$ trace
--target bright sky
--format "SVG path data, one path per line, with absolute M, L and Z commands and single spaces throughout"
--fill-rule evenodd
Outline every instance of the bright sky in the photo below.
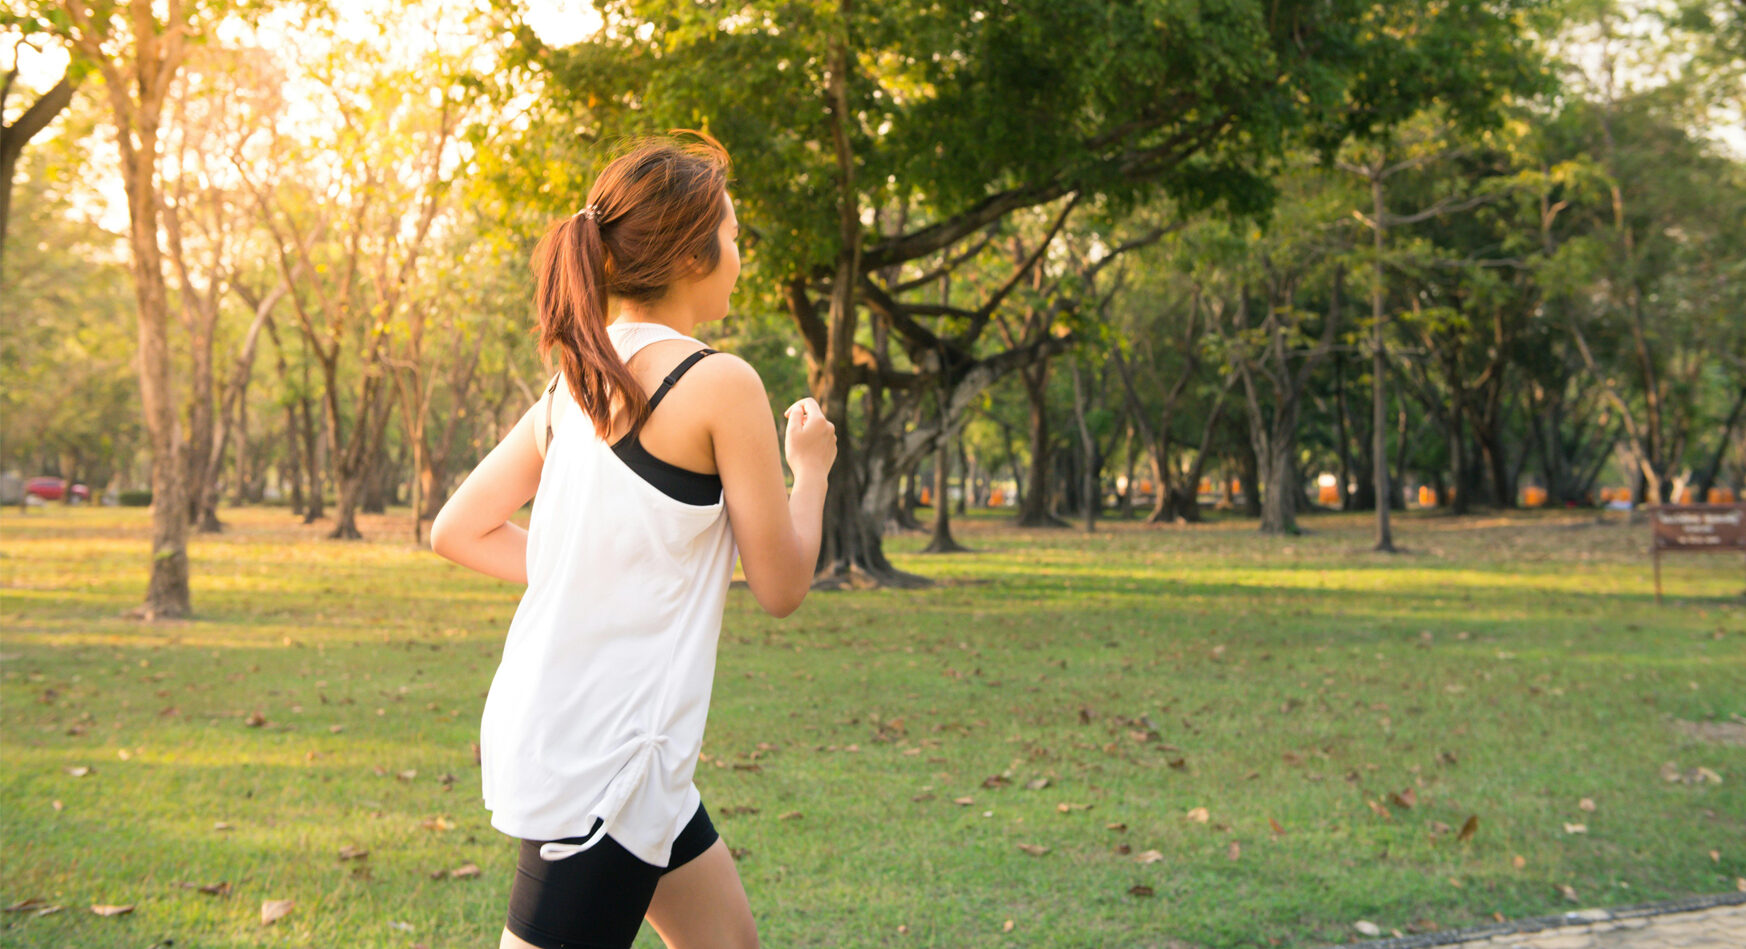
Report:
M 601 15 L 588 0 L 525 0 L 529 24 L 545 42 L 558 46 L 566 46 L 582 40 L 603 25 Z M 39 91 L 47 88 L 62 74 L 68 59 L 65 50 L 51 43 L 41 51 L 29 46 L 18 48 L 20 79 L 24 86 Z M 390 6 L 399 7 L 405 5 L 384 0 L 338 4 L 341 34 L 354 39 L 365 39 L 376 33 L 374 12 Z
M 548 43 L 561 46 L 580 42 L 602 27 L 602 16 L 589 0 L 524 0 L 530 26 Z M 352 0 L 334 6 L 339 15 L 337 31 L 345 39 L 370 42 L 383 38 L 383 24 L 406 10 L 405 0 Z M 67 56 L 63 49 L 50 45 L 40 51 L 27 46 L 16 47 L 21 85 L 39 92 L 53 83 L 65 67 Z M 462 47 L 472 40 L 462 19 L 467 1 L 434 0 L 421 6 L 445 9 L 451 16 L 436 18 L 448 21 L 429 35 L 433 42 Z M 94 190 L 104 195 L 106 208 L 100 215 L 101 224 L 117 232 L 126 229 L 125 206 L 118 178 L 101 183 Z M 1707 130 L 1710 137 L 1736 156 L 1746 156 L 1746 122 L 1722 121 L 1718 127 Z M 1592 71 L 1598 47 L 1574 36 L 1563 52 Z M 287 116 L 296 126 L 324 120 L 324 113 L 314 102 L 291 105 L 295 115 Z M 1620 65 L 1622 74 L 1639 83 L 1657 84 L 1656 78 L 1647 76 L 1629 55 Z M 7 118 L 13 118 L 30 100 L 30 94 L 13 95 Z M 268 24 L 261 29 L 261 40 L 288 35 L 280 29 Z M 396 50 L 409 37 L 396 32 Z M 1648 7 L 1664 0 L 1637 0 Z
M 560 47 L 580 42 L 601 27 L 602 17 L 589 0 L 524 0 L 530 25 L 545 42 Z M 19 84 L 32 92 L 19 93 L 16 89 L 8 105 L 7 121 L 14 119 L 34 98 L 33 92 L 45 90 L 61 76 L 69 59 L 65 50 L 50 41 L 40 50 L 28 45 L 16 46 Z M 335 5 L 337 34 L 343 39 L 366 43 L 381 41 L 395 13 L 405 15 L 407 4 L 393 0 L 354 0 Z M 96 155 L 105 173 L 92 183 L 93 213 L 102 227 L 115 233 L 127 230 L 125 191 L 111 159 L 112 144 Z M 457 51 L 475 41 L 464 20 L 469 9 L 465 0 L 460 3 L 435 0 L 421 5 L 424 13 L 439 11 L 429 33 L 419 37 Z M 226 40 L 263 43 L 289 43 L 293 30 L 286 17 L 269 16 L 256 32 L 240 25 L 234 30 L 220 29 Z M 295 95 L 294 88 L 279 126 L 313 130 L 329 117 L 323 103 Z M 397 32 L 393 49 L 414 57 L 430 45 L 402 42 L 413 38 Z

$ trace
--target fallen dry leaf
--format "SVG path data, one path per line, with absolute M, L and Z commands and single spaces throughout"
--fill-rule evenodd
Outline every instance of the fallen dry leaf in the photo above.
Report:
M 1573 887 L 1567 884 L 1557 884 L 1557 891 L 1568 901 L 1574 903 L 1579 903 L 1580 899 Z
M 1596 803 L 1590 798 L 1584 797 L 1579 802 L 1578 806 L 1580 810 L 1587 812 L 1592 812 L 1596 810 Z
M 1033 856 L 1041 856 L 1049 852 L 1051 848 L 1047 846 L 1034 844 L 1022 843 L 1016 844 L 1020 849 Z
M 1228 858 L 1233 861 L 1239 860 L 1241 855 L 1241 849 L 1238 842 L 1234 841 L 1229 843 L 1228 854 Z
M 471 861 L 447 872 L 450 878 L 459 879 L 472 878 L 480 876 L 481 872 L 480 868 Z
M 801 819 L 803 816 L 802 812 L 795 810 L 797 811 L 791 811 L 781 814 L 778 819 L 786 821 L 789 820 Z
M 1416 792 L 1414 788 L 1410 787 L 1401 792 L 1390 792 L 1388 801 L 1395 806 L 1404 809 L 1409 809 L 1416 805 Z
M 64 769 L 67 774 L 74 777 L 83 777 L 93 773 L 94 769 L 86 765 L 68 767 Z
M 1035 779 L 1026 783 L 1024 787 L 1028 790 L 1039 790 L 1047 787 L 1050 783 L 1047 777 Z
M 342 861 L 361 859 L 366 858 L 369 853 L 368 849 L 358 847 L 350 845 L 345 845 L 340 848 L 338 852 L 338 858 Z
M 1476 833 L 1478 826 L 1478 822 L 1477 815 L 1470 815 L 1463 825 L 1457 836 L 1457 842 L 1463 842 L 1469 839 Z
M 982 787 L 987 788 L 998 788 L 1010 784 L 1010 779 L 1002 775 L 997 774 L 984 779 L 982 783 Z
M 1512 864 L 1515 869 L 1523 869 L 1526 865 L 1525 857 L 1517 853 L 1512 859 Z
M 260 913 L 261 925 L 269 925 L 282 918 L 290 912 L 295 904 L 294 900 L 284 899 L 286 900 L 263 900 Z
M 1143 864 L 1158 862 L 1164 860 L 1164 856 L 1160 851 L 1154 849 L 1144 851 L 1135 857 L 1136 861 Z
M 973 797 L 969 796 L 954 798 L 954 803 L 961 806 L 967 806 L 974 803 Z
M 1006 919 L 1003 924 L 1003 932 L 1011 932 L 1014 928 L 1015 924 L 1012 919 Z
M 1093 804 L 1082 804 L 1063 802 L 1057 803 L 1057 812 L 1066 813 L 1075 810 L 1088 810 L 1092 808 Z
M 1152 887 L 1144 885 L 1135 885 L 1129 889 L 1128 893 L 1133 896 L 1140 897 L 1150 897 L 1154 895 L 1154 891 Z
M 1378 937 L 1381 933 L 1381 928 L 1376 924 L 1366 920 L 1359 920 L 1354 923 L 1354 927 L 1359 933 L 1368 937 Z
M 36 897 L 30 897 L 4 907 L 3 912 L 21 912 L 34 911 L 48 904 L 43 899 Z
M 132 904 L 120 905 L 98 904 L 90 907 L 91 911 L 97 915 L 107 917 L 125 915 L 133 912 L 136 907 Z
M 1587 833 L 1587 828 L 1585 824 L 1565 822 L 1563 825 L 1564 832 L 1571 835 Z
M 267 722 L 267 718 L 258 710 L 249 714 L 246 718 L 244 723 L 246 727 L 257 728 L 264 726 Z
M 421 825 L 424 829 L 439 832 L 444 832 L 454 829 L 455 824 L 442 815 L 423 821 Z
M 1277 836 L 1284 836 L 1285 830 L 1276 819 L 1269 817 L 1268 820 L 1273 834 Z
M 1106 829 L 1118 832 L 1124 832 L 1128 829 L 1126 823 L 1116 822 L 1111 823 L 1106 823 Z
M 1187 812 L 1185 816 L 1188 820 L 1201 823 L 1208 823 L 1210 816 L 1208 809 L 1205 807 L 1195 807 Z

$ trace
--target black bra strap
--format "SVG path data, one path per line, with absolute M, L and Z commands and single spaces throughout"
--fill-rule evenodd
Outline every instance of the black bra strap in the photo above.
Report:
M 648 411 L 652 412 L 670 389 L 690 368 L 703 358 L 716 352 L 714 349 L 704 348 L 692 353 L 679 363 L 664 379 L 653 395 L 649 398 Z M 554 377 L 546 392 L 545 431 L 545 444 L 548 449 L 553 435 L 553 430 L 551 420 L 553 395 L 562 375 L 561 373 Z
M 704 348 L 692 353 L 679 363 L 663 380 L 661 384 L 649 399 L 648 408 L 651 414 L 669 390 L 690 368 L 707 355 L 714 354 L 715 350 Z
M 553 434 L 553 430 L 551 422 L 553 395 L 562 375 L 561 373 L 554 376 L 546 394 L 545 429 L 545 445 L 548 449 Z

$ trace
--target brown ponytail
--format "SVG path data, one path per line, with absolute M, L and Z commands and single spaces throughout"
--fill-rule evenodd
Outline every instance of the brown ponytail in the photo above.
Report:
M 555 348 L 574 399 L 593 421 L 598 437 L 608 438 L 612 427 L 612 399 L 619 394 L 636 430 L 648 417 L 647 397 L 623 363 L 606 332 L 609 295 L 642 303 L 659 300 L 673 283 L 696 267 L 699 276 L 712 272 L 719 262 L 718 230 L 726 213 L 724 196 L 730 157 L 718 141 L 703 132 L 689 132 L 701 141 L 682 145 L 669 137 L 642 138 L 601 172 L 587 198 L 592 214 L 577 213 L 551 227 L 535 248 L 533 261 L 541 356 L 548 359 Z

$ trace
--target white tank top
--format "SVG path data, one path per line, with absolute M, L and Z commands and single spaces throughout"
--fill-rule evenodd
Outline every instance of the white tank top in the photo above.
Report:
M 608 833 L 631 853 L 651 865 L 668 866 L 673 842 L 701 804 L 693 778 L 705 728 L 722 614 L 736 553 L 723 501 L 695 506 L 668 496 L 626 466 L 560 383 L 553 397 L 568 400 L 567 412 L 549 442 L 527 532 L 527 587 L 509 627 L 502 659 L 485 702 L 481 728 L 482 785 L 492 826 L 516 838 L 545 841 L 585 836 L 598 817 L 600 827 L 580 844 L 545 843 L 541 855 L 551 861 L 590 848 Z M 614 324 L 608 332 L 624 360 L 652 341 L 691 338 L 657 323 Z

